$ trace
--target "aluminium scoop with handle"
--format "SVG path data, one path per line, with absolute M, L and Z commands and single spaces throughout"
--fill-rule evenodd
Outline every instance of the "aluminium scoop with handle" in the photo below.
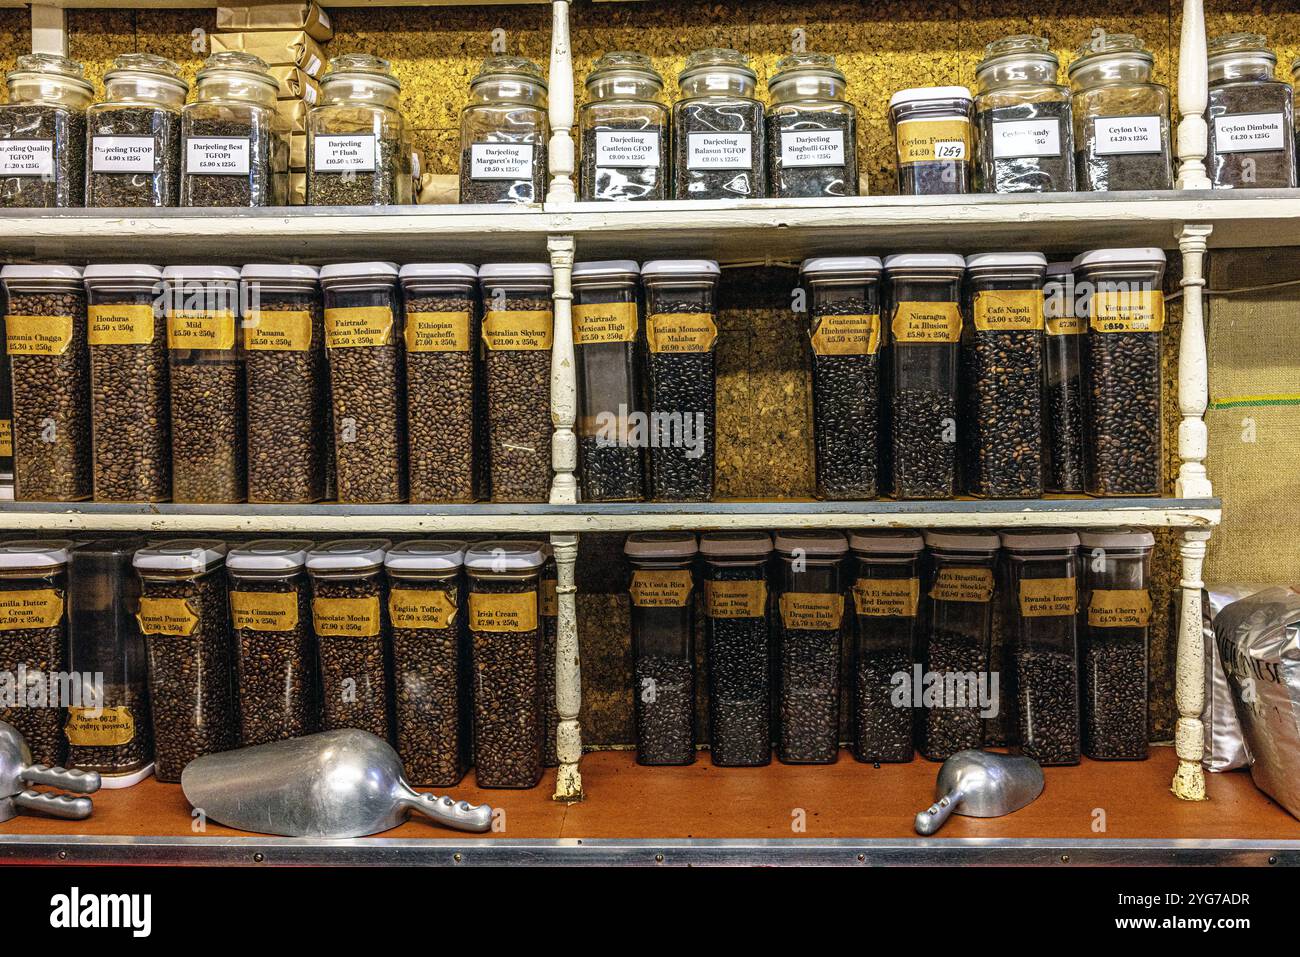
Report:
M 99 773 L 78 771 L 32 763 L 31 753 L 21 734 L 10 724 L 0 721 L 0 823 L 9 820 L 21 810 L 39 811 L 58 818 L 80 820 L 90 816 L 93 809 L 91 798 L 84 796 L 100 789 L 101 779 Z M 27 785 L 45 785 L 73 791 L 82 796 L 41 792 L 32 789 Z
M 1022 755 L 1009 755 L 976 750 L 963 750 L 949 757 L 939 771 L 935 787 L 936 803 L 916 815 L 915 828 L 918 833 L 928 835 L 936 833 L 953 813 L 974 817 L 999 817 L 1021 809 L 1037 798 L 1044 788 L 1044 779 L 1041 767 L 1033 760 Z

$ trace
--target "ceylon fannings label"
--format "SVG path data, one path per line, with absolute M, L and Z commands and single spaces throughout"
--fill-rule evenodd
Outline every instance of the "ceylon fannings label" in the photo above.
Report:
M 327 598 L 317 597 L 312 600 L 313 625 L 317 636 L 362 638 L 375 637 L 380 634 L 380 610 L 379 597 L 375 595 L 360 597 Z
M 64 602 L 63 594 L 51 588 L 0 592 L 0 631 L 55 627 L 63 616 Z
M 921 582 L 915 578 L 900 579 L 857 579 L 852 589 L 856 612 L 860 617 L 916 617 L 918 608 Z
M 1040 289 L 1020 290 L 983 290 L 976 293 L 973 305 L 973 323 L 977 331 L 1036 331 L 1044 329 L 1044 300 Z
M 88 307 L 88 341 L 91 346 L 108 345 L 146 345 L 153 341 L 155 330 L 155 313 L 152 304 L 97 304 Z
M 629 591 L 633 605 L 640 607 L 661 608 L 686 606 L 693 587 L 692 573 L 687 568 L 674 570 L 634 570 Z
M 229 594 L 233 627 L 237 629 L 264 632 L 288 632 L 296 628 L 299 620 L 298 596 L 296 591 L 280 592 L 252 592 L 232 590 Z
M 1021 579 L 1019 591 L 1020 616 L 1027 618 L 1073 616 L 1077 610 L 1077 596 L 1076 579 L 1066 578 Z
M 430 312 L 407 312 L 405 319 L 404 340 L 408 352 L 468 352 L 470 348 L 471 314 L 467 311 L 434 311 Z
M 981 568 L 944 567 L 940 569 L 931 588 L 930 595 L 936 601 L 979 603 L 988 602 L 992 597 L 994 589 L 994 577 L 991 569 Z
M 1045 327 L 1047 335 L 1052 336 L 1075 335 L 1084 334 L 1087 330 L 1087 320 L 1081 316 L 1057 316 L 1045 318 Z
M 392 344 L 392 333 L 394 321 L 392 309 L 386 306 L 365 306 L 361 307 L 338 307 L 325 309 L 324 316 L 327 348 L 352 348 L 386 346 Z
M 556 579 L 545 579 L 541 582 L 540 605 L 540 614 L 544 617 L 558 617 L 558 596 L 557 589 L 558 583 Z
M 13 453 L 12 428 L 12 419 L 6 418 L 0 418 L 0 457 L 11 457 Z
M 248 351 L 283 351 L 304 352 L 310 350 L 312 343 L 312 313 L 305 310 L 260 310 L 250 310 L 244 321 L 244 345 Z
M 235 346 L 235 317 L 233 311 L 226 309 L 213 310 L 175 310 L 169 314 L 167 323 L 168 347 L 172 349 L 192 349 L 229 350 Z
M 634 341 L 638 330 L 637 304 L 633 302 L 617 303 L 573 305 L 572 312 L 574 345 L 628 342 Z
M 553 313 L 549 310 L 489 310 L 484 319 L 482 337 L 487 349 L 494 351 L 535 351 L 548 350 L 552 347 L 553 335 Z
M 1118 627 L 1144 627 L 1150 624 L 1152 613 L 1152 606 L 1149 592 L 1145 589 L 1129 590 L 1094 590 L 1091 594 L 1088 607 L 1088 626 L 1101 628 Z
M 650 315 L 647 319 L 647 341 L 650 352 L 660 354 L 680 354 L 709 352 L 713 347 L 719 334 L 713 314 L 707 313 L 669 313 Z
M 1163 329 L 1165 315 L 1163 291 L 1149 289 L 1103 290 L 1094 293 L 1091 300 L 1091 329 L 1101 333 L 1155 333 Z
M 812 349 L 818 356 L 873 355 L 879 351 L 881 327 L 879 314 L 852 314 L 848 315 L 827 315 L 821 317 L 811 337 Z
M 450 627 L 455 618 L 457 607 L 448 591 L 437 589 L 394 588 L 390 591 L 388 605 L 391 624 L 394 628 L 417 629 L 445 629 Z
M 966 119 L 920 119 L 903 121 L 897 124 L 896 133 L 898 160 L 901 165 L 941 161 L 965 161 L 971 154 L 971 125 Z
M 708 616 L 712 618 L 734 619 L 741 618 L 763 618 L 766 612 L 768 592 L 766 582 L 761 579 L 751 580 L 708 580 L 705 584 L 706 601 Z
M 784 627 L 791 630 L 806 630 L 825 631 L 838 629 L 842 621 L 844 606 L 844 596 L 840 594 L 787 592 L 780 595 L 778 602 L 779 610 Z
M 11 314 L 5 317 L 5 325 L 7 350 L 10 355 L 37 356 L 54 356 L 64 354 L 71 344 L 74 324 L 72 316 L 40 316 L 17 314 Z
M 903 301 L 895 304 L 890 326 L 895 342 L 914 344 L 932 344 L 955 343 L 960 339 L 962 320 L 958 304 L 954 302 L 921 302 Z
M 193 634 L 200 620 L 185 598 L 141 596 L 137 619 L 142 633 L 148 635 L 181 636 L 189 636 Z
M 68 740 L 73 746 L 110 747 L 129 744 L 135 738 L 135 718 L 130 708 L 121 706 L 98 709 L 81 707 L 69 708 L 65 731 Z
M 538 593 L 534 590 L 524 592 L 510 593 L 470 593 L 470 627 L 472 631 L 494 633 L 521 633 L 533 631 L 538 627 Z

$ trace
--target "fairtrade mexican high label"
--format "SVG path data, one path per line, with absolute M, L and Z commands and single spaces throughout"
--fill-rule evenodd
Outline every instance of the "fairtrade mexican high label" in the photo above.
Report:
M 366 306 L 362 307 L 347 307 L 325 308 L 324 320 L 327 349 L 375 347 L 391 345 L 394 321 L 393 310 L 386 306 Z
M 4 319 L 7 351 L 11 355 L 36 356 L 55 356 L 65 354 L 72 341 L 74 324 L 72 316 L 39 316 L 19 314 L 9 314 Z
M 375 637 L 380 634 L 380 611 L 379 596 L 373 595 L 360 597 L 327 598 L 317 597 L 312 600 L 313 626 L 317 635 L 327 637 L 341 637 L 364 638 Z
M 635 341 L 639 325 L 636 302 L 572 305 L 573 334 L 575 345 L 603 344 Z
M 903 301 L 895 304 L 890 325 L 891 333 L 896 343 L 915 344 L 937 344 L 956 343 L 961 339 L 962 319 L 959 306 L 954 302 L 921 302 Z
M 765 617 L 768 595 L 766 582 L 761 579 L 749 580 L 708 580 L 705 584 L 707 615 L 712 618 L 723 619 L 759 618 Z
M 218 350 L 222 351 L 232 349 L 235 344 L 235 313 L 228 309 L 212 310 L 174 310 L 167 315 L 168 348 L 173 349 Z
M 632 604 L 639 607 L 661 608 L 666 607 L 681 607 L 686 605 L 693 587 L 692 573 L 688 569 L 672 570 L 642 570 L 634 571 L 629 589 Z
M 803 630 L 824 631 L 837 630 L 841 625 L 844 607 L 844 595 L 838 594 L 786 592 L 780 595 L 778 605 L 783 625 L 787 630 Z
M 1094 590 L 1090 596 L 1087 613 L 1088 625 L 1095 628 L 1145 627 L 1151 623 L 1152 605 L 1149 592 L 1145 589 L 1118 589 L 1114 590 Z
M 455 618 L 457 607 L 448 591 L 437 589 L 392 588 L 389 593 L 388 607 L 390 620 L 394 628 L 417 629 L 445 629 L 450 627 Z
M 976 293 L 973 305 L 973 322 L 976 331 L 1039 331 L 1044 329 L 1044 298 L 1041 290 L 983 290 Z
M 538 626 L 538 592 L 533 590 L 523 592 L 507 593 L 491 593 L 471 592 L 469 604 L 469 622 L 472 631 L 483 633 L 524 633 L 536 630 Z
M 917 615 L 921 582 L 915 578 L 896 579 L 857 579 L 852 589 L 856 612 L 860 617 L 898 617 L 911 618 Z
M 305 310 L 252 310 L 246 316 L 244 322 L 244 345 L 248 351 L 280 351 L 303 352 L 310 350 L 312 343 L 312 313 Z
M 155 330 L 155 313 L 152 304 L 97 304 L 88 306 L 88 342 L 90 346 L 111 345 L 146 345 L 152 343 Z
M 819 356 L 874 355 L 879 351 L 881 333 L 880 314 L 844 314 L 822 316 L 811 336 L 812 351 Z
M 1091 328 L 1098 333 L 1158 333 L 1163 329 L 1165 314 L 1164 296 L 1162 291 L 1151 289 L 1132 290 L 1104 290 L 1093 293 L 1091 300 Z
M 714 317 L 709 313 L 661 313 L 647 317 L 647 342 L 650 352 L 658 354 L 684 354 L 709 352 L 716 342 L 718 331 Z

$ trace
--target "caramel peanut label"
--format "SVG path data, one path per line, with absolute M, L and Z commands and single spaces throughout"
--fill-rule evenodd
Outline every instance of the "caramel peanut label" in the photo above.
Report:
M 1165 314 L 1163 291 L 1142 288 L 1142 290 L 1106 290 L 1094 292 L 1091 301 L 1091 329 L 1101 333 L 1157 333 L 1163 329 Z
M 634 570 L 629 591 L 633 605 L 652 608 L 681 607 L 686 605 L 692 592 L 693 582 L 692 573 L 686 569 L 673 570 Z
M 1076 579 L 1061 578 L 1022 579 L 1019 590 L 1019 604 L 1021 616 L 1028 618 L 1073 616 L 1077 611 L 1077 596 Z
M 1145 589 L 1130 590 L 1094 590 L 1091 594 L 1087 614 L 1089 626 L 1098 628 L 1145 627 L 1150 624 L 1152 616 L 1152 605 L 1149 592 Z
M 135 720 L 130 707 L 109 707 L 98 709 L 80 707 L 69 708 L 65 731 L 68 742 L 74 746 L 122 746 L 130 743 L 135 738 Z
M 821 317 L 811 337 L 813 352 L 818 356 L 873 355 L 879 351 L 881 330 L 879 314 L 854 314 L 850 315 L 829 315 Z
M 229 350 L 235 346 L 235 317 L 232 310 L 174 310 L 169 314 L 167 323 L 168 347 L 172 349 Z
M 705 582 L 706 604 L 709 617 L 725 619 L 748 618 L 763 618 L 766 612 L 768 592 L 766 582 L 760 579 L 757 580 L 726 581 L 710 580 Z
M 852 589 L 856 612 L 860 617 L 915 617 L 918 609 L 920 589 L 920 581 L 915 578 L 900 579 L 857 579 Z
M 310 350 L 312 343 L 312 314 L 305 310 L 253 310 L 246 315 L 244 323 L 244 345 L 248 351 L 285 351 L 304 352 Z
M 54 627 L 62 619 L 64 610 L 64 598 L 62 593 L 53 589 L 38 589 L 0 592 L 0 631 Z
M 494 351 L 542 351 L 551 349 L 553 338 L 553 313 L 549 310 L 493 310 L 487 312 L 483 323 L 482 338 L 487 349 Z
M 448 592 L 440 589 L 417 589 L 395 588 L 390 591 L 388 604 L 390 620 L 394 628 L 419 629 L 446 629 L 452 625 L 458 608 Z
M 392 344 L 392 334 L 394 319 L 392 310 L 385 306 L 327 308 L 324 313 L 324 319 L 327 349 L 388 346 Z
M 634 342 L 638 329 L 638 317 L 636 302 L 620 303 L 573 305 L 572 310 L 574 345 L 583 345 L 626 342 Z
M 362 638 L 375 637 L 380 634 L 380 605 L 378 596 L 338 598 L 314 598 L 312 602 L 313 626 L 317 635 L 323 637 L 343 637 Z
M 1046 333 L 1051 336 L 1078 335 L 1087 331 L 1087 321 L 1081 316 L 1046 317 L 1045 324 Z
M 471 315 L 468 311 L 407 312 L 405 319 L 404 339 L 408 352 L 469 352 L 471 344 L 470 339 Z
M 9 355 L 38 356 L 54 356 L 64 354 L 71 345 L 74 325 L 72 316 L 40 316 L 17 314 L 11 314 L 5 317 L 6 343 Z
M 896 135 L 898 162 L 902 165 L 947 161 L 967 161 L 971 155 L 971 127 L 969 122 L 963 119 L 931 119 L 927 120 L 907 120 L 897 124 Z
M 702 353 L 711 351 L 717 339 L 718 331 L 715 319 L 711 313 L 670 313 L 652 315 L 647 318 L 647 343 L 651 353 L 672 354 Z
M 810 593 L 787 592 L 781 595 L 778 602 L 779 610 L 784 627 L 793 630 L 807 630 L 822 631 L 837 630 L 841 625 L 844 608 L 844 596 L 840 594 Z
M 153 341 L 155 330 L 155 308 L 149 304 L 102 304 L 88 306 L 88 341 L 90 346 L 111 345 L 147 345 Z
M 930 592 L 931 598 L 938 601 L 982 603 L 990 601 L 994 591 L 994 577 L 991 569 L 975 568 L 946 567 L 939 570 Z
M 541 582 L 540 603 L 540 614 L 544 617 L 558 617 L 558 600 L 557 587 L 558 583 L 556 579 L 546 579 Z
M 298 597 L 296 591 L 282 592 L 249 592 L 232 590 L 229 594 L 233 627 L 237 629 L 261 632 L 288 632 L 297 627 L 299 619 Z
M 976 293 L 973 305 L 973 323 L 977 331 L 1038 331 L 1044 329 L 1044 300 L 1040 290 L 984 290 Z
M 142 634 L 149 635 L 176 636 L 192 636 L 200 621 L 187 599 L 170 597 L 153 597 L 143 596 L 140 600 L 140 605 L 137 618 Z
M 522 633 L 534 631 L 538 626 L 538 591 L 527 591 L 515 593 L 471 593 L 469 602 L 470 628 L 476 632 L 509 633 Z
M 958 304 L 954 302 L 917 302 L 903 301 L 895 304 L 890 324 L 891 332 L 896 342 L 914 344 L 934 344 L 955 343 L 959 341 L 962 327 L 962 320 Z

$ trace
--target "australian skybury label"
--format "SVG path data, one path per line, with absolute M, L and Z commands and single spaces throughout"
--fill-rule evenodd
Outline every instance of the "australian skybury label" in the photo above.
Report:
M 385 346 L 392 344 L 392 332 L 394 319 L 392 309 L 384 306 L 326 308 L 324 315 L 327 348 L 351 348 Z
M 433 312 L 407 312 L 405 319 L 404 339 L 408 352 L 468 352 L 470 348 L 470 313 L 466 311 L 437 311 Z
M 52 589 L 37 589 L 0 592 L 0 631 L 37 628 L 49 628 L 57 625 L 63 616 L 64 600 L 61 593 Z
M 1106 628 L 1111 627 L 1145 627 L 1151 623 L 1152 608 L 1149 591 L 1143 589 L 1130 590 L 1094 590 L 1091 594 L 1088 607 L 1088 623 L 1090 627 Z
M 632 604 L 639 607 L 663 608 L 668 607 L 684 607 L 688 601 L 693 587 L 692 573 L 688 569 L 665 570 L 644 570 L 634 570 L 629 590 Z
M 336 598 L 314 598 L 312 604 L 314 628 L 318 636 L 365 638 L 378 636 L 380 632 L 380 611 L 379 598 L 375 596 Z
M 731 619 L 765 617 L 767 602 L 767 588 L 765 580 L 708 580 L 705 584 L 707 610 L 709 617 Z
M 931 589 L 930 596 L 939 601 L 982 603 L 990 601 L 994 590 L 993 570 L 985 568 L 964 568 L 951 566 L 940 569 Z
M 669 313 L 650 315 L 647 319 L 647 341 L 651 353 L 670 354 L 702 353 L 710 351 L 717 339 L 718 331 L 713 315 L 708 313 Z
M 69 743 L 75 746 L 119 746 L 128 744 L 135 738 L 135 719 L 129 707 L 107 707 L 100 709 L 94 708 L 76 707 L 68 709 L 68 717 L 65 730 Z
M 1019 594 L 1020 615 L 1027 618 L 1042 617 L 1060 617 L 1073 616 L 1077 610 L 1077 597 L 1076 580 L 1072 578 L 1043 578 L 1039 579 L 1021 579 Z
M 250 351 L 281 351 L 304 352 L 310 350 L 312 342 L 312 314 L 307 310 L 262 310 L 251 310 L 244 319 L 244 347 Z
M 973 322 L 977 331 L 1036 331 L 1044 329 L 1044 299 L 1041 290 L 1030 289 L 1026 290 L 981 290 L 975 294 L 973 309 Z
M 898 123 L 896 134 L 899 163 L 903 165 L 942 161 L 965 161 L 971 154 L 971 127 L 968 121 L 960 119 L 931 119 L 927 120 L 909 120 Z
M 97 304 L 88 307 L 88 345 L 147 345 L 153 341 L 155 329 L 155 315 L 153 305 L 147 304 Z
M 634 342 L 638 329 L 638 319 L 636 303 L 623 303 L 573 305 L 572 310 L 574 345 L 582 345 L 627 342 Z
M 1156 333 L 1163 329 L 1165 315 L 1163 291 L 1151 289 L 1133 289 L 1129 290 L 1100 290 L 1094 293 L 1091 300 L 1091 326 L 1094 331 L 1102 333 Z
M 825 631 L 838 629 L 842 621 L 844 606 L 844 598 L 841 594 L 807 593 L 788 592 L 780 595 L 778 603 L 782 622 L 785 628 L 793 630 L 806 630 Z
M 534 590 L 510 593 L 470 593 L 470 630 L 477 632 L 508 633 L 522 633 L 536 630 L 538 623 L 538 592 Z
M 188 636 L 193 635 L 199 620 L 186 598 L 158 597 L 141 596 L 137 618 L 141 631 L 145 635 Z
M 74 324 L 72 316 L 41 316 L 12 314 L 5 317 L 5 323 L 7 351 L 11 355 L 38 356 L 54 356 L 64 354 L 71 344 Z
M 440 589 L 422 589 L 394 588 L 390 591 L 388 605 L 391 624 L 394 628 L 417 629 L 445 629 L 451 626 L 458 609 L 448 592 Z
M 288 632 L 296 628 L 299 618 L 297 591 L 279 592 L 260 592 L 230 591 L 232 623 L 236 629 L 263 632 Z
M 821 356 L 862 355 L 874 355 L 879 351 L 881 326 L 879 314 L 853 314 L 849 315 L 827 315 L 820 318 L 811 337 L 812 348 L 815 354 Z
M 168 347 L 172 349 L 229 350 L 235 346 L 235 319 L 233 311 L 226 309 L 213 310 L 175 310 L 169 313 L 167 325 L 168 335 Z
M 551 349 L 553 338 L 553 313 L 549 310 L 491 310 L 486 313 L 483 325 L 482 338 L 487 349 L 494 351 L 542 351 Z
M 910 618 L 916 616 L 919 602 L 920 584 L 917 578 L 898 579 L 859 579 L 854 583 L 852 591 L 857 615 L 865 617 L 901 617 Z
M 959 306 L 954 302 L 921 302 L 903 301 L 895 304 L 891 324 L 891 332 L 896 342 L 912 344 L 937 344 L 958 342 L 961 334 L 962 322 Z

